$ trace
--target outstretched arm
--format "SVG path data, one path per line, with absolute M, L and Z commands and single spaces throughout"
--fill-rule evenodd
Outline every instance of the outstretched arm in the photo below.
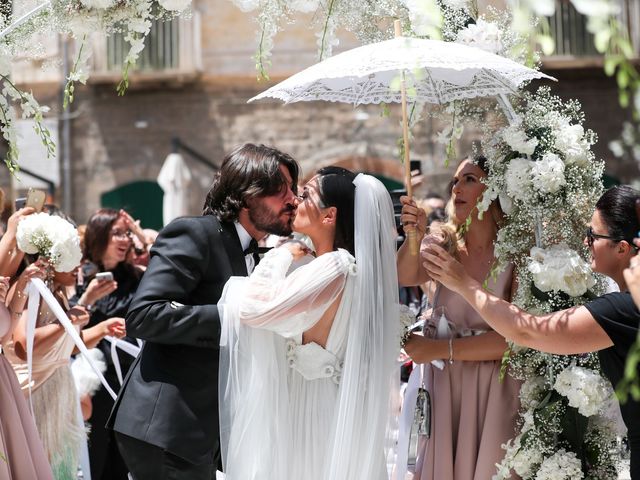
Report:
M 427 338 L 421 335 L 412 334 L 403 348 L 415 363 L 427 363 L 434 360 L 471 361 L 492 361 L 501 359 L 507 347 L 504 337 L 497 333 L 491 331 L 479 335 L 452 339 L 450 352 L 448 339 L 435 339 Z
M 319 313 L 324 312 L 343 290 L 351 263 L 344 253 L 333 252 L 322 255 L 308 264 L 300 267 L 287 276 L 287 271 L 293 259 L 293 255 L 286 245 L 268 252 L 250 277 L 239 308 L 240 319 L 243 323 L 255 327 L 267 328 L 279 331 L 303 330 L 313 325 L 320 317 Z
M 612 341 L 590 313 L 588 309 L 582 306 L 538 316 L 526 312 L 483 289 L 480 283 L 468 276 L 461 264 L 440 247 L 433 245 L 424 253 L 429 274 L 448 288 L 460 294 L 482 317 L 493 328 L 504 337 L 520 345 L 556 354 L 576 354 L 604 349 L 613 345 Z

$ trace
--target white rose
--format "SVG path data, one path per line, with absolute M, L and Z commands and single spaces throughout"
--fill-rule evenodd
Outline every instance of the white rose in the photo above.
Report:
M 79 265 L 82 259 L 82 254 L 79 243 L 79 239 L 76 241 L 70 240 L 66 242 L 55 243 L 51 249 L 51 257 L 56 259 L 54 267 L 56 271 L 63 272 L 69 272 Z
M 20 221 L 18 225 L 16 237 L 17 241 L 17 245 L 20 250 L 28 254 L 35 254 L 39 252 L 38 245 L 45 235 L 46 230 L 45 226 L 49 215 L 45 213 L 37 213 L 28 216 Z
M 538 191 L 544 194 L 555 193 L 561 189 L 566 183 L 564 172 L 565 165 L 558 155 L 551 153 L 546 153 L 542 159 L 535 162 L 531 169 L 531 174 L 533 187 Z
M 456 42 L 473 47 L 479 48 L 485 51 L 496 54 L 500 52 L 503 47 L 501 39 L 501 33 L 498 27 L 495 23 L 486 21 L 480 18 L 477 22 L 469 25 L 465 28 L 459 31 Z
M 74 226 L 62 218 L 41 213 L 28 216 L 19 223 L 17 234 L 18 247 L 26 253 L 42 255 L 50 260 L 52 265 L 56 271 L 65 272 L 71 271 L 80 263 L 82 255 L 78 233 Z
M 599 414 L 606 403 L 611 394 L 610 383 L 595 371 L 572 364 L 572 365 L 564 370 L 557 376 L 554 388 L 559 393 L 567 398 L 570 406 L 578 409 L 579 413 L 586 417 L 593 416 Z
M 506 190 L 508 195 L 512 198 L 517 200 L 526 201 L 531 185 L 530 173 L 533 163 L 532 161 L 522 158 L 515 158 L 510 161 L 505 174 Z
M 515 124 L 505 128 L 502 132 L 502 137 L 509 147 L 514 151 L 524 155 L 532 155 L 539 142 L 536 138 L 529 139 L 520 124 Z
M 530 252 L 530 261 L 527 269 L 533 276 L 535 286 L 543 292 L 556 291 L 562 291 L 571 296 L 579 296 L 584 294 L 587 290 L 596 284 L 589 266 L 577 253 L 565 244 L 558 244 L 545 249 L 533 247 Z
M 555 142 L 555 147 L 565 154 L 566 162 L 568 164 L 586 165 L 589 159 L 588 154 L 590 146 L 588 141 L 584 137 L 584 128 L 580 125 L 576 124 L 574 125 L 568 125 L 555 132 L 556 137 Z
M 534 467 L 542 462 L 543 456 L 539 450 L 522 448 L 514 455 L 512 462 L 512 468 L 520 477 L 527 478 L 532 472 Z

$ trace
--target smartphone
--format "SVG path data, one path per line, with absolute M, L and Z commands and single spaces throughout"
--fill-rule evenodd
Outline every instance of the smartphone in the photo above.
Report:
M 33 189 L 29 189 L 26 200 L 26 207 L 32 207 L 37 212 L 41 212 L 45 201 L 46 195 L 44 191 L 40 190 Z
M 95 275 L 95 277 L 99 282 L 108 281 L 112 281 L 114 280 L 113 273 L 111 272 L 100 272 Z
M 25 197 L 20 197 L 15 200 L 15 209 L 16 211 L 21 209 L 25 207 L 27 198 Z

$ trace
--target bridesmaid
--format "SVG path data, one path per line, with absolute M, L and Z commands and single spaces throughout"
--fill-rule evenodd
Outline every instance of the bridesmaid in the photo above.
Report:
M 15 480 L 24 479 L 53 480 L 52 472 L 48 462 L 34 422 L 12 367 L 3 354 L 0 356 L 0 478 Z M 0 341 L 4 344 L 9 339 L 19 317 L 12 315 L 5 305 L 5 301 L 9 286 L 9 277 L 0 277 Z
M 428 294 L 434 310 L 445 315 L 450 324 L 449 334 L 438 338 L 430 338 L 414 335 L 406 342 L 405 349 L 415 362 L 424 365 L 424 385 L 431 385 L 430 391 L 432 404 L 430 438 L 420 444 L 414 480 L 488 480 L 496 473 L 495 464 L 500 462 L 505 454 L 501 445 L 514 436 L 519 402 L 519 383 L 508 376 L 500 383 L 499 376 L 502 355 L 507 347 L 506 341 L 497 333 L 456 293 L 430 280 L 421 260 L 409 254 L 406 243 L 399 249 L 398 272 L 401 285 L 418 285 L 430 281 Z M 458 258 L 469 275 L 481 283 L 486 279 L 495 260 L 493 247 L 503 214 L 495 201 L 480 221 L 476 206 L 486 187 L 481 180 L 486 176 L 484 156 L 474 160 L 465 159 L 459 164 L 453 178 L 449 211 L 450 223 L 426 236 L 426 218 L 407 197 L 403 197 L 402 222 L 406 229 L 414 227 L 422 241 L 422 249 L 433 242 L 443 244 Z M 508 268 L 495 279 L 490 279 L 488 289 L 505 300 L 510 298 L 512 279 L 512 268 Z M 444 370 L 439 370 L 428 365 L 434 359 L 445 360 Z M 466 232 L 461 228 L 468 218 L 472 220 Z

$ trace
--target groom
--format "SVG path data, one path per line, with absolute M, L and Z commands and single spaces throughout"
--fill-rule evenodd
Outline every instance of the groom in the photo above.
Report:
M 218 431 L 218 352 L 220 323 L 216 304 L 230 276 L 246 276 L 255 266 L 257 246 L 256 241 L 267 233 L 290 235 L 297 204 L 296 194 L 299 166 L 289 155 L 263 145 L 244 144 L 226 157 L 206 199 L 202 216 L 180 218 L 167 225 L 159 235 L 151 252 L 150 262 L 126 317 L 127 334 L 145 340 L 144 347 L 126 377 L 107 426 L 113 428 L 120 451 L 135 480 L 184 479 L 194 480 L 213 479 L 220 462 Z

